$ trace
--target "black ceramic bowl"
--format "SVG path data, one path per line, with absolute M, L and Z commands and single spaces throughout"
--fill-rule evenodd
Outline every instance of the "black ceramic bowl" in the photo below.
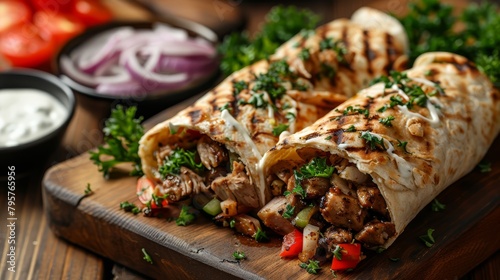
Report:
M 157 22 L 127 21 L 113 22 L 91 28 L 82 34 L 74 38 L 64 45 L 54 58 L 53 65 L 53 70 L 58 77 L 76 93 L 77 99 L 79 104 L 89 111 L 106 110 L 102 116 L 107 116 L 111 110 L 118 104 L 137 107 L 137 114 L 148 118 L 173 105 L 181 101 L 206 90 L 213 86 L 220 76 L 219 68 L 214 66 L 214 70 L 202 78 L 197 79 L 180 88 L 153 92 L 149 92 L 141 97 L 113 95 L 109 95 L 97 93 L 94 88 L 83 85 L 72 78 L 64 72 L 64 68 L 61 64 L 61 57 L 70 55 L 75 50 L 84 43 L 98 35 L 104 32 L 121 27 L 131 27 L 137 30 L 144 29 L 151 29 L 155 23 L 161 23 L 185 30 L 192 37 L 200 37 L 206 39 L 216 47 L 218 40 L 217 36 L 213 31 L 206 27 L 197 23 L 181 19 L 167 19 Z
M 75 99 L 74 95 L 70 89 L 56 77 L 51 74 L 42 71 L 29 69 L 13 69 L 4 72 L 0 72 L 0 89 L 35 89 L 46 92 L 56 98 L 62 105 L 66 112 L 64 120 L 51 131 L 44 135 L 28 142 L 22 143 L 12 146 L 0 145 L 0 166 L 6 170 L 8 166 L 15 166 L 16 171 L 21 172 L 44 168 L 60 145 L 65 132 L 73 116 L 75 108 Z M 0 174 L 0 178 L 7 174 L 7 170 L 4 174 Z

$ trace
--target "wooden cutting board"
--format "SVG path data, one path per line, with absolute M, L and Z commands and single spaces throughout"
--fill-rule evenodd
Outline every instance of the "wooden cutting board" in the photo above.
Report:
M 127 176 L 127 165 L 111 179 L 104 179 L 90 159 L 88 153 L 76 157 L 51 167 L 44 176 L 43 185 L 44 208 L 51 228 L 58 236 L 141 273 L 156 279 L 300 279 L 333 278 L 328 265 L 324 265 L 317 276 L 311 275 L 299 267 L 299 260 L 283 260 L 279 258 L 280 240 L 272 237 L 269 243 L 259 243 L 235 233 L 230 229 L 217 226 L 208 218 L 200 214 L 193 225 L 177 226 L 174 221 L 157 218 L 150 218 L 125 212 L 119 209 L 120 202 L 127 201 L 139 204 L 135 194 L 136 178 Z M 484 160 L 492 163 L 492 171 L 485 174 L 476 169 L 438 195 L 438 200 L 446 205 L 446 211 L 433 212 L 429 205 L 424 208 L 389 249 L 382 253 L 364 252 L 367 256 L 353 272 L 336 274 L 338 279 L 438 279 L 458 279 L 500 249 L 500 227 L 499 187 L 500 179 L 500 138 L 496 140 Z M 167 118 L 194 101 L 195 97 L 154 117 L 144 124 L 147 128 Z M 434 228 L 435 245 L 428 249 L 417 237 L 425 234 L 428 228 Z M 231 257 L 234 251 L 246 252 L 247 259 L 237 262 Z M 153 264 L 146 262 L 143 258 L 142 248 L 152 257 Z M 88 197 L 84 195 L 88 183 L 94 193 Z M 391 261 L 390 258 L 399 258 L 397 262 Z

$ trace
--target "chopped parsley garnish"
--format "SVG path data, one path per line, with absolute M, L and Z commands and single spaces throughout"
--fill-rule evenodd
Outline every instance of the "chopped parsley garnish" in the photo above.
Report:
M 338 260 L 342 260 L 342 252 L 343 248 L 338 245 L 337 244 L 333 252 L 334 258 L 336 258 Z
M 245 101 L 241 99 L 238 102 L 239 105 L 249 104 L 254 106 L 256 108 L 266 108 L 269 103 L 263 99 L 264 94 L 262 93 L 260 94 L 253 94 L 249 100 L 247 101 Z
M 235 96 L 242 92 L 243 90 L 248 89 L 248 83 L 244 81 L 240 80 L 242 81 L 239 81 L 233 82 L 233 95 Z
M 407 146 L 408 142 L 406 141 L 402 141 L 398 139 L 397 140 L 398 142 L 397 147 L 401 147 L 402 148 L 404 152 L 409 154 L 409 152 L 407 150 Z
M 394 95 L 390 97 L 390 103 L 389 107 L 392 108 L 397 105 L 405 105 L 405 103 L 403 101 L 401 96 L 397 95 Z
M 183 205 L 180 212 L 179 216 L 176 220 L 176 225 L 181 226 L 186 226 L 190 224 L 195 219 L 195 215 L 194 214 L 189 211 L 191 211 L 191 207 L 184 205 Z
M 365 131 L 361 133 L 360 137 L 366 141 L 366 142 L 369 146 L 371 150 L 385 150 L 384 140 L 381 136 L 380 138 L 377 136 L 367 131 Z
M 442 211 L 446 209 L 446 205 L 441 203 L 436 199 L 434 199 L 431 206 L 432 207 L 432 211 L 437 212 Z
M 426 235 L 423 235 L 419 236 L 420 240 L 428 247 L 430 248 L 431 247 L 435 244 L 435 240 L 433 236 L 433 233 L 435 230 L 431 228 L 429 228 Z
M 143 258 L 145 261 L 151 264 L 153 264 L 153 262 L 151 256 L 146 252 L 145 248 L 142 248 Z
M 277 126 L 273 128 L 272 132 L 274 136 L 279 136 L 280 134 L 288 129 L 289 125 L 284 124 L 281 124 L 277 125 Z
M 135 215 L 141 212 L 140 208 L 139 208 L 134 204 L 127 201 L 120 203 L 120 209 L 122 209 L 126 212 L 131 212 Z
M 323 62 L 320 65 L 320 74 L 327 78 L 331 79 L 332 78 L 336 75 L 336 69 L 332 66 L 327 63 Z
M 285 87 L 281 83 L 284 81 L 280 77 L 275 74 L 271 72 L 264 74 L 259 74 L 256 78 L 255 83 L 252 90 L 256 92 L 260 91 L 264 91 L 268 93 L 273 100 L 279 99 L 280 97 L 284 95 L 286 91 Z
M 310 57 L 310 52 L 308 48 L 304 48 L 299 52 L 298 57 L 302 60 L 308 60 Z
M 268 238 L 265 232 L 260 228 L 259 227 L 254 235 L 254 239 L 258 242 L 268 240 Z
M 323 51 L 329 49 L 334 50 L 337 54 L 337 60 L 341 63 L 346 63 L 346 60 L 345 55 L 347 54 L 347 50 L 343 43 L 340 41 L 334 41 L 333 38 L 324 38 L 320 43 L 320 50 Z
M 326 160 L 326 158 L 322 158 L 316 157 L 318 158 L 313 158 L 308 164 L 304 165 L 300 168 L 300 172 L 303 176 L 303 178 L 320 177 L 327 178 L 331 177 L 335 169 L 335 167 L 327 165 Z
M 91 195 L 93 192 L 91 188 L 91 187 L 90 183 L 87 183 L 86 189 L 84 191 L 85 196 Z
M 301 263 L 299 266 L 304 269 L 310 274 L 317 274 L 320 269 L 321 271 L 321 267 L 319 265 L 319 261 L 315 260 L 309 260 L 309 262 L 307 263 Z
M 172 154 L 165 159 L 163 164 L 158 171 L 164 179 L 168 175 L 176 175 L 180 173 L 181 166 L 184 166 L 194 170 L 199 170 L 203 168 L 203 163 L 196 163 L 195 159 L 197 155 L 197 151 L 195 150 L 189 151 L 191 150 L 185 150 L 181 148 L 176 148 L 172 153 Z
M 379 121 L 379 122 L 388 127 L 392 127 L 392 125 L 391 120 L 392 122 L 395 118 L 395 117 L 391 115 L 385 118 L 381 118 Z
M 311 11 L 306 9 L 300 9 L 294 6 L 275 6 L 267 15 L 261 29 L 251 38 L 248 33 L 242 32 L 234 32 L 224 38 L 217 51 L 223 56 L 220 67 L 222 71 L 226 76 L 240 69 L 257 61 L 268 58 L 269 55 L 273 54 L 278 47 L 290 39 L 302 30 L 315 28 L 319 21 L 319 17 Z M 302 34 L 309 34 L 309 32 L 305 32 Z
M 491 162 L 480 162 L 478 165 L 478 167 L 481 173 L 486 173 L 491 172 L 492 168 L 491 167 Z
M 99 172 L 102 172 L 104 177 L 108 177 L 111 170 L 115 165 L 125 162 L 129 162 L 133 164 L 134 168 L 129 175 L 136 176 L 142 176 L 141 160 L 138 154 L 139 146 L 139 141 L 144 133 L 144 129 L 141 124 L 143 117 L 134 118 L 137 108 L 132 106 L 126 109 L 122 105 L 118 105 L 111 112 L 110 118 L 105 121 L 105 126 L 103 130 L 105 145 L 99 146 L 96 151 L 89 151 L 90 158 L 98 167 Z M 109 156 L 113 158 L 105 160 L 103 160 Z
M 221 112 L 225 110 L 229 110 L 229 112 L 232 108 L 230 107 L 230 103 L 228 102 L 221 107 L 219 109 Z
M 370 116 L 369 115 L 369 111 L 368 109 L 356 108 L 352 107 L 354 106 L 348 106 L 343 112 L 343 114 L 344 116 L 349 114 L 349 112 L 355 112 L 361 114 L 362 114 L 366 117 Z
M 389 107 L 388 105 L 385 105 L 383 106 L 378 109 L 377 108 L 377 112 L 380 112 L 381 113 L 386 111 Z
M 330 135 L 326 137 L 325 140 L 330 140 L 334 137 L 331 135 Z
M 356 132 L 357 131 L 354 125 L 349 126 L 345 131 L 348 132 Z
M 296 116 L 295 114 L 291 112 L 287 112 L 285 116 L 285 119 L 286 117 L 289 121 L 293 121 L 296 117 Z
M 241 260 L 245 259 L 246 257 L 245 253 L 241 251 L 236 251 L 234 252 L 233 253 L 233 258 L 238 261 Z
M 295 210 L 295 206 L 293 206 L 289 204 L 287 204 L 284 212 L 281 216 L 287 219 L 291 218 L 293 215 Z
M 231 219 L 231 221 L 229 223 L 230 228 L 234 228 L 236 223 L 236 220 L 235 219 Z

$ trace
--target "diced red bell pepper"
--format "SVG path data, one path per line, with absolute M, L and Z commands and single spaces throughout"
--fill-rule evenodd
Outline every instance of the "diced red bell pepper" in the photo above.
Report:
M 358 243 L 353 244 L 347 243 L 345 244 L 341 244 L 337 245 L 342 248 L 341 253 L 341 260 L 337 259 L 334 255 L 332 262 L 331 269 L 337 271 L 341 271 L 343 270 L 355 268 L 360 261 L 361 251 L 361 245 Z
M 299 230 L 295 229 L 292 232 L 284 236 L 281 250 L 280 255 L 280 257 L 285 258 L 292 258 L 297 257 L 300 252 L 302 252 L 303 242 L 303 234 Z

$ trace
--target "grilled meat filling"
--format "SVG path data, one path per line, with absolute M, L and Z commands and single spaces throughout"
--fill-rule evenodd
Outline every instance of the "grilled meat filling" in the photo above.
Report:
M 276 197 L 258 213 L 264 224 L 278 233 L 283 235 L 291 231 L 293 220 L 299 211 L 310 205 L 319 205 L 319 212 L 310 219 L 309 223 L 320 226 L 323 236 L 318 244 L 328 253 L 336 244 L 345 243 L 350 243 L 354 238 L 371 249 L 385 244 L 387 240 L 395 235 L 395 225 L 391 223 L 386 203 L 378 188 L 371 180 L 370 176 L 359 171 L 356 166 L 337 156 L 317 153 L 315 150 L 303 150 L 298 152 L 305 161 L 300 165 L 282 166 L 266 179 L 274 189 L 286 189 L 285 196 Z M 282 218 L 283 210 L 288 206 L 295 208 L 294 216 L 289 219 Z

